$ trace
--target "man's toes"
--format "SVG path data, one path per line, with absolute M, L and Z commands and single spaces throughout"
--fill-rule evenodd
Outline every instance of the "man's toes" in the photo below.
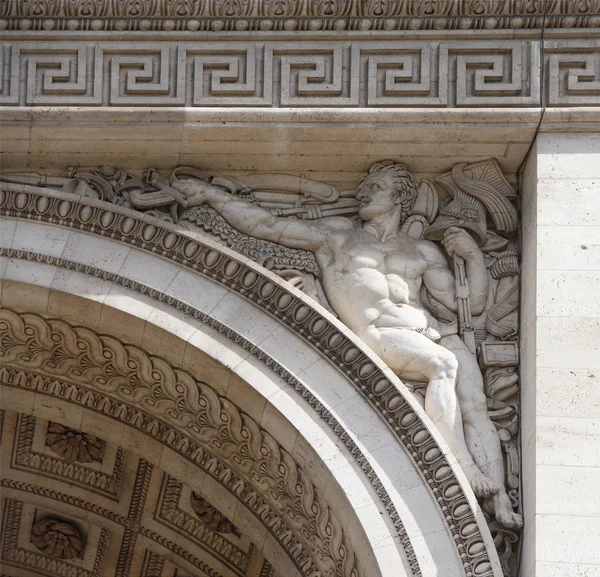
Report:
M 490 497 L 491 493 L 490 489 L 489 488 L 486 483 L 482 482 L 478 482 L 478 496 L 483 497 L 481 498 L 486 498 Z
M 522 527 L 523 523 L 521 515 L 511 510 L 499 510 L 496 514 L 496 520 L 503 526 L 509 529 L 519 529 Z
M 484 497 L 484 488 L 483 484 L 476 480 L 475 480 L 471 482 L 471 487 L 474 493 L 477 497 Z
M 517 529 L 518 529 L 522 528 L 523 524 L 522 516 L 518 514 L 513 512 L 511 515 L 511 523 L 510 528 Z
M 478 497 L 487 498 L 491 497 L 497 490 L 492 482 L 484 478 L 476 480 L 473 484 L 473 488 L 474 492 Z
M 497 493 L 499 489 L 496 484 L 489 480 L 486 479 L 481 482 L 482 486 L 482 496 L 487 498 L 492 496 Z

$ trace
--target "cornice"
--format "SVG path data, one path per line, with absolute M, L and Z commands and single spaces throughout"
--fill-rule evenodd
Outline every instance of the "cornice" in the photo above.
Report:
M 600 0 L 244 0 L 89 0 L 4 0 L 0 5 L 0 29 L 42 31 L 55 30 L 171 32 L 214 33 L 233 31 L 279 31 L 285 33 L 321 31 L 462 30 L 500 30 L 597 28 L 600 24 Z
M 449 125 L 455 128 L 462 126 L 508 125 L 526 128 L 539 125 L 541 108 L 435 109 L 403 109 L 401 113 L 393 109 L 358 109 L 348 108 L 324 109 L 230 108 L 183 108 L 73 107 L 63 108 L 48 106 L 27 107 L 7 106 L 2 108 L 2 123 L 23 122 L 44 126 L 67 123 L 71 126 L 107 123 L 107 125 L 135 123 L 165 125 L 172 123 L 196 123 L 219 126 L 229 123 L 262 125 L 266 124 L 285 125 L 310 125 L 316 123 L 328 125 L 359 126 L 396 125 Z M 600 106 L 585 107 L 559 107 L 546 109 L 541 126 L 576 131 L 577 126 L 587 131 L 598 131 L 600 123 Z

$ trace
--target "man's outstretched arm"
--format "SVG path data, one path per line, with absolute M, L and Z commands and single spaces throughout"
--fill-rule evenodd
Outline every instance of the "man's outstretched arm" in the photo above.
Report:
M 198 206 L 202 204 L 210 204 L 225 220 L 239 231 L 254 237 L 279 243 L 289 247 L 314 251 L 324 244 L 326 237 L 326 232 L 322 226 L 306 221 L 276 217 L 266 210 L 252 203 L 242 199 L 202 181 L 188 179 L 175 182 L 171 185 L 186 197 L 188 207 Z

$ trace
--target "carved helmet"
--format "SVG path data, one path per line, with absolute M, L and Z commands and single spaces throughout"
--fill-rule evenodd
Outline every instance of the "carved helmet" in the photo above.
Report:
M 480 246 L 484 244 L 487 234 L 486 211 L 482 203 L 476 199 L 458 191 L 455 197 L 451 198 L 439 208 L 439 216 L 425 232 L 424 235 L 428 240 L 438 241 L 442 239 L 445 231 L 450 227 L 459 227 L 468 231 L 474 238 Z

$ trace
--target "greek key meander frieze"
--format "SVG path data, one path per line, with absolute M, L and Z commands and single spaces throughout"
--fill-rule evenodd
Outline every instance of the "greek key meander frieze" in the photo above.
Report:
M 129 214 L 120 214 L 116 207 L 106 210 L 75 201 L 72 197 L 52 198 L 24 192 L 17 194 L 6 191 L 4 199 L 4 214 L 20 217 L 30 214 L 36 218 L 104 234 L 112 234 L 118 239 L 155 251 L 215 279 L 269 310 L 301 334 L 317 348 L 321 350 L 353 380 L 370 403 L 378 410 L 418 465 L 430 484 L 436 498 L 449 512 L 447 520 L 458 543 L 465 568 L 468 572 L 478 565 L 478 572 L 487 573 L 485 549 L 475 544 L 477 538 L 468 536 L 475 526 L 459 486 L 454 480 L 445 459 L 410 407 L 376 368 L 342 335 L 298 300 L 281 289 L 263 281 L 258 273 L 206 247 L 201 247 L 197 241 L 158 225 L 138 221 Z M 81 209 L 84 215 L 84 223 L 77 215 Z M 179 309 L 186 307 L 174 302 Z
M 597 27 L 600 23 L 600 2 L 596 0 L 430 0 L 248 0 L 241 2 L 233 0 L 76 0 L 5 0 L 0 6 L 0 29 L 23 30 L 60 30 L 169 31 L 212 32 L 258 30 L 262 31 L 373 30 L 390 30 L 497 29 Z
M 550 106 L 600 104 L 600 46 L 597 41 L 548 42 L 544 52 L 549 72 L 546 87 L 540 87 L 540 42 L 525 40 L 489 40 L 484 42 L 471 41 L 391 42 L 205 42 L 156 43 L 140 42 L 4 42 L 0 69 L 0 98 L 3 105 L 40 106 L 129 106 L 209 107 L 213 106 L 274 107 L 534 107 L 541 105 L 541 88 L 548 92 Z

